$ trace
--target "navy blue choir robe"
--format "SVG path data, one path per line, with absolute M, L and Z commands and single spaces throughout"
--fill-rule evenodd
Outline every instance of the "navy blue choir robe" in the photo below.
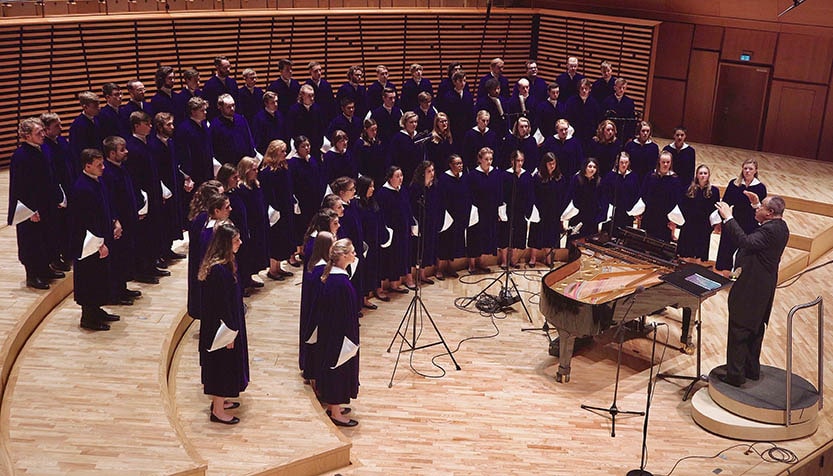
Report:
M 578 90 L 581 80 L 585 78 L 584 74 L 577 73 L 572 77 L 566 72 L 560 74 L 556 79 L 556 82 L 559 86 L 560 91 L 559 96 L 560 100 L 567 102 L 572 96 L 578 96 Z
M 598 125 L 601 121 L 603 117 L 601 108 L 599 104 L 594 98 L 589 97 L 584 101 L 577 95 L 566 101 L 567 115 L 568 120 L 575 130 L 574 136 L 581 141 L 583 147 L 588 147 L 597 130 Z
M 682 194 L 679 177 L 675 174 L 660 176 L 654 173 L 645 178 L 640 193 L 642 199 L 646 207 L 641 220 L 641 227 L 651 237 L 668 242 L 672 241 L 672 233 L 668 226 L 669 220 L 667 216 L 679 203 Z
M 235 113 L 232 119 L 220 115 L 211 121 L 211 127 L 209 128 L 213 150 L 217 161 L 222 164 L 229 163 L 236 166 L 244 156 L 255 157 L 255 144 L 247 122 L 243 116 Z
M 635 106 L 635 102 L 629 96 L 625 95 L 618 99 L 613 93 L 604 99 L 601 103 L 603 112 L 614 111 L 615 117 L 636 119 Z M 636 133 L 637 126 L 637 121 L 614 121 L 617 126 L 619 143 L 622 143 L 634 137 Z
M 550 137 L 556 135 L 556 122 L 560 119 L 566 119 L 567 115 L 566 104 L 564 100 L 557 100 L 554 104 L 547 99 L 538 103 L 534 110 L 535 116 L 537 120 L 537 126 L 541 134 L 545 137 Z
M 386 154 L 381 142 L 375 139 L 372 143 L 360 137 L 351 147 L 350 154 L 357 165 L 360 174 L 365 175 L 372 178 L 377 191 L 385 182 L 387 170 L 391 164 L 388 161 L 390 157 Z
M 643 181 L 656 167 L 659 156 L 659 148 L 657 144 L 650 139 L 644 144 L 635 139 L 625 144 L 624 150 L 629 154 L 630 158 L 631 169 L 638 175 L 640 181 Z
M 681 197 L 680 207 L 686 222 L 680 229 L 677 250 L 677 254 L 682 257 L 700 258 L 703 262 L 709 259 L 710 239 L 713 228 L 710 222 L 710 215 L 716 210 L 715 205 L 720 199 L 718 187 L 710 186 L 710 197 L 705 196 L 704 189 L 697 187 L 694 191 L 694 197 L 689 197 L 687 193 Z
M 201 316 L 199 346 L 201 370 L 201 381 L 204 387 L 204 393 L 208 395 L 230 398 L 238 397 L 240 392 L 245 390 L 249 382 L 249 369 L 246 325 L 242 297 L 242 290 L 229 264 L 214 264 L 202 285 L 201 300 Z M 233 349 L 223 348 L 208 353 L 221 320 L 230 329 L 238 331 Z
M 465 132 L 462 143 L 461 157 L 463 161 L 465 169 L 470 171 L 476 168 L 478 163 L 478 153 L 482 148 L 487 147 L 491 148 L 496 155 L 499 151 L 499 138 L 496 132 L 492 129 L 488 127 L 482 131 L 475 126 Z
M 309 271 L 304 267 L 302 276 L 299 319 L 299 367 L 303 372 L 303 378 L 307 380 L 315 380 L 320 364 L 320 355 L 318 343 L 307 344 L 321 319 L 317 314 L 313 314 L 313 311 L 317 311 L 321 308 L 316 302 L 321 298 L 324 284 L 320 280 L 326 265 L 326 261 L 322 259 Z
M 110 248 L 114 240 L 113 229 L 114 221 L 111 215 L 111 209 L 107 197 L 106 187 L 102 181 L 82 173 L 76 181 L 69 195 L 68 204 L 72 233 L 71 244 L 72 256 L 75 261 L 73 269 L 74 301 L 81 306 L 99 307 L 109 302 L 111 298 L 110 275 L 110 257 L 101 258 L 99 251 L 82 260 L 81 256 L 84 240 L 88 231 L 97 237 L 104 239 L 104 244 Z
M 611 76 L 607 81 L 601 77 L 594 82 L 593 82 L 590 94 L 601 104 L 605 99 L 614 94 L 614 85 L 616 80 L 616 76 Z
M 250 128 L 255 144 L 256 150 L 264 155 L 268 149 L 269 144 L 274 140 L 280 139 L 286 143 L 288 148 L 290 144 L 290 137 L 287 133 L 285 120 L 282 113 L 277 109 L 274 113 L 268 112 L 265 108 L 261 108 L 253 117 L 250 123 Z
M 452 136 L 462 141 L 466 131 L 475 126 L 476 120 L 473 97 L 467 87 L 463 89 L 461 94 L 452 88 L 442 96 L 442 101 L 438 106 L 438 110 L 447 114 L 449 118 L 449 126 L 452 132 Z
M 534 136 L 531 135 L 521 138 L 509 133 L 503 139 L 501 149 L 495 158 L 496 163 L 496 167 L 505 169 L 511 167 L 511 155 L 513 151 L 518 150 L 522 152 L 524 157 L 523 169 L 531 173 L 537 169 L 539 161 L 539 155 L 538 144 Z
M 187 294 L 187 311 L 190 316 L 195 319 L 200 319 L 201 314 L 200 310 L 202 285 L 198 280 L 198 272 L 208 244 L 202 242 L 203 233 L 209 221 L 209 217 L 206 211 L 202 211 L 195 216 L 188 225 L 189 244 L 188 253 Z
M 362 234 L 367 245 L 367 254 L 360 255 L 363 262 L 359 270 L 361 274 L 360 282 L 362 287 L 359 291 L 364 296 L 380 287 L 380 267 L 381 239 L 385 239 L 388 233 L 384 230 L 381 212 L 373 197 L 365 201 L 355 199 L 353 202 L 358 209 L 362 230 Z
M 396 133 L 390 141 L 387 150 L 389 164 L 399 166 L 402 170 L 405 184 L 410 182 L 417 167 L 424 159 L 424 152 L 421 145 L 414 143 L 413 137 L 407 134 L 404 130 L 400 130 L 400 132 Z
M 458 153 L 458 148 L 459 140 L 452 143 L 446 139 L 436 142 L 436 138 L 432 138 L 432 139 L 424 143 L 426 160 L 430 161 L 434 164 L 435 170 L 437 174 L 448 169 L 448 163 L 450 155 Z
M 571 178 L 569 183 L 568 204 L 571 200 L 574 206 L 580 212 L 574 217 L 569 220 L 569 226 L 574 227 L 580 223 L 582 224 L 581 228 L 578 233 L 570 236 L 570 239 L 578 238 L 591 235 L 598 233 L 598 226 L 603 217 L 602 203 L 599 183 L 593 180 L 588 180 L 578 174 L 574 174 Z
M 89 148 L 102 150 L 102 142 L 104 138 L 102 135 L 102 130 L 97 116 L 92 118 L 80 113 L 72 123 L 69 129 L 69 140 L 72 153 L 79 173 L 83 168 L 80 162 L 81 152 L 85 149 Z
M 168 139 L 163 142 L 158 136 L 148 136 L 148 145 L 158 168 L 160 179 L 172 194 L 169 198 L 163 200 L 162 204 L 161 227 L 164 247 L 169 247 L 174 240 L 181 240 L 183 236 L 182 232 L 185 220 L 183 216 L 184 207 L 182 201 L 183 180 L 179 170 L 179 164 L 174 154 L 175 148 L 172 139 Z M 163 253 L 169 250 L 163 249 Z
M 320 158 L 322 146 L 327 124 L 320 106 L 314 103 L 309 108 L 298 102 L 297 102 L 291 106 L 286 114 L 287 127 L 289 137 L 294 138 L 300 135 L 306 136 L 310 142 L 312 155 Z
M 435 265 L 438 255 L 438 243 L 439 233 L 443 224 L 444 214 L 439 187 L 435 183 L 428 187 L 413 184 L 408 188 L 410 205 L 420 236 L 412 236 L 412 263 L 418 264 L 423 268 Z M 421 262 L 416 263 L 420 256 L 420 240 L 422 245 L 421 254 Z
M 229 94 L 237 102 L 238 87 L 235 79 L 230 76 L 222 79 L 214 75 L 206 81 L 202 90 L 202 97 L 208 102 L 207 116 L 207 120 L 211 120 L 220 115 L 217 103 L 219 96 L 223 94 Z
M 355 116 L 362 118 L 364 118 L 370 109 L 368 105 L 366 88 L 362 85 L 357 85 L 355 86 L 348 82 L 346 82 L 339 87 L 336 96 L 336 103 L 340 105 L 343 98 L 348 97 L 354 101 L 355 107 Z
M 509 122 L 509 104 L 506 98 L 499 96 L 496 101 L 492 98 L 488 96 L 479 96 L 474 110 L 479 111 L 483 110 L 489 112 L 490 116 L 489 128 L 495 131 L 498 137 L 502 137 L 510 130 L 511 126 Z M 498 102 L 500 103 L 502 109 L 498 109 Z
M 269 257 L 278 261 L 289 259 L 296 246 L 294 221 L 296 216 L 294 210 L 293 187 L 289 169 L 264 167 L 258 174 L 258 179 L 261 184 L 266 206 L 271 207 L 280 213 L 280 219 L 268 229 L 268 247 Z
M 183 88 L 173 96 L 173 113 L 176 126 L 177 126 L 185 120 L 189 118 L 189 115 L 187 111 L 187 104 L 190 99 L 194 97 L 202 97 L 202 90 L 198 89 L 192 91 L 187 88 Z
M 748 186 L 742 181 L 739 187 L 734 179 L 728 183 L 724 192 L 723 201 L 733 207 L 733 218 L 747 234 L 752 233 L 758 226 L 755 217 L 755 211 L 747 197 L 742 192 L 747 191 L 756 193 L 761 201 L 767 196 L 767 190 L 765 185 L 756 178 Z M 721 233 L 715 266 L 716 270 L 731 270 L 735 268 L 734 255 L 738 248 L 738 244 L 727 234 Z
M 416 132 L 421 133 L 429 132 L 433 130 L 434 122 L 437 114 L 437 110 L 433 106 L 425 110 L 419 107 L 412 111 L 417 115 L 418 122 Z
M 431 81 L 424 77 L 423 76 L 418 84 L 411 78 L 407 80 L 403 83 L 400 99 L 400 106 L 403 111 L 415 111 L 419 106 L 418 99 L 418 95 L 423 92 L 429 93 L 433 97 L 435 97 Z
M 278 95 L 278 108 L 283 114 L 287 114 L 290 107 L 298 101 L 299 92 L 301 87 L 300 83 L 296 80 L 292 78 L 287 82 L 280 76 L 268 86 L 267 90 L 274 92 Z
M 454 85 L 451 77 L 444 77 L 441 81 L 437 89 L 437 93 L 435 97 L 435 104 L 439 110 L 445 112 L 444 108 L 445 106 L 445 97 L 446 93 L 454 90 Z M 468 84 L 466 84 L 465 90 L 470 92 Z
M 241 198 L 246 211 L 247 218 L 248 240 L 244 254 L 238 253 L 238 260 L 241 270 L 255 274 L 269 266 L 268 240 L 267 236 L 269 225 L 263 188 L 259 186 L 251 188 L 241 183 L 236 192 Z M 245 285 L 247 276 L 240 273 Z
M 317 83 L 308 78 L 305 83 L 313 87 L 315 98 L 315 102 L 321 106 L 326 121 L 328 121 L 337 114 L 338 114 L 340 109 L 334 98 L 334 93 L 331 85 L 326 79 L 322 78 Z
M 323 171 L 319 161 L 313 156 L 309 156 L 306 160 L 297 156 L 289 159 L 288 164 L 294 193 L 298 203 L 301 213 L 295 217 L 295 235 L 296 245 L 301 245 L 305 232 L 313 217 L 320 208 L 326 187 L 324 181 Z
M 696 165 L 696 153 L 694 148 L 684 143 L 681 149 L 677 149 L 672 143 L 663 147 L 663 151 L 669 151 L 672 155 L 672 168 L 679 178 L 682 189 L 685 190 L 693 183 Z
M 568 189 L 569 185 L 567 180 L 563 175 L 557 179 L 553 178 L 544 182 L 537 171 L 533 174 L 534 186 L 535 206 L 539 213 L 540 222 L 530 224 L 528 246 L 535 249 L 559 247 L 562 231 L 562 224 L 560 218 L 567 204 Z
M 367 87 L 367 103 L 369 110 L 373 111 L 377 108 L 382 106 L 383 102 L 383 93 L 385 88 L 393 89 L 396 93 L 397 89 L 393 82 L 387 81 L 385 85 L 383 85 L 377 80 Z
M 322 157 L 325 184 L 331 184 L 336 178 L 343 177 L 349 177 L 355 180 L 358 178 L 358 167 L 348 151 L 340 153 L 333 149 L 331 149 Z
M 256 113 L 263 109 L 263 93 L 262 89 L 256 86 L 251 90 L 244 85 L 238 89 L 238 100 L 235 105 L 235 112 L 242 115 L 250 123 Z
M 362 303 L 362 284 L 364 263 L 363 258 L 365 240 L 361 220 L 360 212 L 356 204 L 357 200 L 354 200 L 349 203 L 343 202 L 343 214 L 339 220 L 340 226 L 338 232 L 338 239 L 345 238 L 350 239 L 354 246 L 359 260 L 349 265 L 352 269 L 351 274 L 351 280 L 357 293 L 357 299 Z
M 342 113 L 340 113 L 331 120 L 327 129 L 326 135 L 331 140 L 333 135 L 336 130 L 340 130 L 346 133 L 348 137 L 348 147 L 352 146 L 356 141 L 360 139 L 363 130 L 362 119 L 355 115 L 349 118 Z
M 120 117 L 120 108 L 115 108 L 106 103 L 101 109 L 97 117 L 100 128 L 100 134 L 102 139 L 112 136 L 118 136 L 125 137 L 125 132 L 122 128 L 122 125 Z
M 530 173 L 522 169 L 520 176 L 513 173 L 512 169 L 506 169 L 504 174 L 503 195 L 503 202 L 507 205 L 506 212 L 508 221 L 499 223 L 499 233 L 498 248 L 505 248 L 509 246 L 516 249 L 525 249 L 527 245 L 528 218 L 530 217 L 534 203 L 534 182 Z M 510 224 L 512 229 L 510 234 Z
M 514 93 L 507 101 L 507 125 L 510 130 L 513 130 L 516 123 L 521 117 L 526 118 L 530 121 L 532 131 L 536 130 L 537 126 L 537 121 L 534 115 L 534 108 L 535 104 L 530 96 L 527 96 L 522 99 L 520 95 Z
M 229 220 L 235 225 L 239 232 L 242 243 L 237 253 L 236 258 L 238 266 L 237 274 L 240 278 L 242 287 L 248 287 L 251 282 L 251 276 L 255 271 L 250 268 L 248 259 L 250 244 L 250 232 L 248 212 L 242 193 L 240 191 L 242 184 L 236 188 L 227 190 L 223 193 L 228 197 L 231 208 Z
M 156 93 L 153 97 L 150 102 L 154 115 L 163 112 L 173 114 L 174 112 L 173 93 L 158 89 Z
M 549 136 L 540 147 L 540 157 L 543 157 L 547 152 L 551 152 L 556 156 L 560 169 L 565 176 L 570 177 L 579 171 L 585 160 L 585 156 L 583 148 L 578 138 L 572 137 L 562 141 L 556 136 Z
M 54 141 L 46 136 L 41 148 L 51 166 L 54 179 L 60 186 L 63 192 L 60 196 L 64 196 L 72 187 L 78 175 L 71 153 L 69 142 L 64 136 L 58 136 Z M 53 225 L 53 230 L 50 235 L 57 254 L 69 261 L 69 229 L 68 214 L 66 208 L 57 208 Z
M 451 260 L 466 256 L 466 230 L 468 226 L 472 202 L 467 180 L 464 173 L 456 177 L 449 169 L 442 173 L 437 175 L 440 198 L 442 209 L 450 215 L 453 221 L 448 229 L 439 233 L 437 257 L 442 260 Z
M 466 179 L 473 206 L 477 207 L 479 219 L 477 223 L 467 228 L 466 235 L 466 252 L 468 257 L 475 258 L 485 255 L 495 255 L 498 247 L 498 208 L 503 200 L 503 172 L 491 167 L 485 172 L 479 165 L 466 175 Z
M 54 220 L 63 197 L 53 173 L 49 159 L 40 147 L 24 142 L 11 156 L 10 171 L 9 205 L 7 223 L 11 226 L 18 200 L 41 217 L 39 222 L 34 222 L 29 219 L 20 223 L 16 226 L 19 261 L 26 267 L 27 276 L 36 277 L 49 271 L 48 263 L 58 256 L 53 256 L 55 249 L 53 239 L 50 234 L 54 229 Z
M 604 175 L 601 182 L 601 192 L 603 211 L 606 218 L 610 206 L 615 206 L 613 221 L 614 229 L 633 226 L 635 218 L 627 214 L 639 200 L 640 194 L 640 184 L 638 175 L 629 169 L 624 176 L 616 171 L 611 171 Z
M 163 251 L 162 246 L 164 219 L 162 213 L 162 196 L 161 179 L 158 166 L 153 157 L 151 148 L 143 141 L 132 135 L 126 139 L 128 154 L 125 164 L 134 182 L 134 187 L 145 192 L 148 197 L 148 208 L 147 215 L 139 221 L 136 238 L 136 257 L 140 272 L 145 271 L 150 267 Z
M 394 189 L 387 181 L 382 187 L 376 190 L 375 195 L 381 211 L 383 226 L 389 228 L 393 233 L 390 245 L 386 248 L 381 248 L 380 255 L 380 279 L 397 280 L 409 272 L 411 263 L 410 250 L 411 227 L 414 223 L 414 218 L 410 205 L 408 188 L 404 185 L 398 190 Z M 387 242 L 389 237 L 388 233 L 383 228 L 381 240 L 383 244 Z
M 126 282 L 135 278 L 135 252 L 139 221 L 138 212 L 143 199 L 134 185 L 134 181 L 125 165 L 118 165 L 105 159 L 105 166 L 104 173 L 101 179 L 105 184 L 108 194 L 108 198 L 114 217 L 118 218 L 122 228 L 122 234 L 120 239 L 115 241 L 110 249 L 110 260 L 112 264 L 112 275 L 115 282 L 116 291 L 122 291 L 126 286 Z
M 478 99 L 487 96 L 486 86 L 486 82 L 490 79 L 495 78 L 491 72 L 489 72 L 479 79 L 478 86 L 477 95 Z M 502 75 L 497 77 L 500 87 L 500 96 L 507 99 L 511 96 L 511 91 L 507 77 Z
M 530 84 L 529 93 L 529 99 L 526 106 L 531 109 L 542 101 L 546 100 L 548 96 L 547 92 L 548 88 L 547 82 L 542 78 L 537 76 L 533 78 L 526 76 L 523 77 L 528 80 Z M 519 91 L 517 81 L 513 87 L 512 95 L 517 95 Z
M 594 137 L 591 141 L 587 156 L 592 157 L 597 159 L 599 167 L 599 173 L 602 177 L 608 172 L 615 170 L 619 152 L 622 150 L 620 143 L 616 141 L 606 144 L 597 141 Z
M 400 125 L 400 121 L 403 115 L 402 111 L 399 107 L 395 106 L 389 110 L 382 106 L 378 106 L 372 110 L 370 117 L 376 121 L 378 128 L 377 137 L 384 143 L 389 143 L 390 139 L 401 129 Z
M 208 125 L 205 121 L 201 123 L 189 118 L 178 125 L 174 132 L 174 144 L 176 156 L 180 164 L 181 170 L 193 180 L 196 188 L 203 183 L 214 178 L 213 163 L 214 153 Z
M 333 267 L 322 290 L 322 296 L 317 302 L 318 308 L 315 312 L 322 317 L 318 325 L 318 344 L 321 357 L 320 365 L 316 377 L 316 387 L 323 401 L 329 404 L 347 404 L 353 398 L 357 398 L 359 387 L 359 368 L 360 352 L 342 365 L 335 368 L 345 337 L 358 346 L 360 344 L 358 315 L 360 303 L 356 299 L 355 291 L 347 276 L 346 271 Z
M 152 119 L 154 115 L 154 111 L 149 102 L 145 101 L 138 103 L 130 100 L 119 108 L 119 113 L 120 127 L 122 132 L 121 136 L 125 138 L 132 134 L 133 130 L 130 121 L 130 116 L 133 112 L 140 111 L 144 111 Z

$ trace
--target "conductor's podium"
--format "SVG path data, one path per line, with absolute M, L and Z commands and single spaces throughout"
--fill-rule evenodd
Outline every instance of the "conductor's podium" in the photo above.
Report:
M 718 375 L 725 375 L 725 365 L 714 368 L 710 373 L 708 390 L 700 389 L 691 400 L 692 416 L 695 422 L 705 429 L 715 434 L 734 439 L 752 441 L 780 441 L 800 438 L 813 434 L 818 426 L 819 392 L 808 380 L 796 375 L 792 375 L 790 405 L 791 416 L 788 423 L 787 416 L 786 373 L 783 369 L 761 365 L 761 375 L 758 381 L 748 380 L 740 387 L 735 387 L 718 379 Z

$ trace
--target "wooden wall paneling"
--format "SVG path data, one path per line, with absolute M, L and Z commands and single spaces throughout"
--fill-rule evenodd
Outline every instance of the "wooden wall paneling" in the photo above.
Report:
M 778 35 L 775 31 L 758 31 L 745 29 L 731 28 L 727 28 L 725 34 L 721 56 L 721 60 L 728 61 L 740 61 L 741 54 L 746 53 L 751 54 L 751 63 L 757 64 L 772 65 L 774 61 L 775 51 Z
M 67 15 L 69 12 L 68 3 L 64 0 L 51 0 L 44 2 L 43 7 L 44 14 L 48 16 L 54 16 Z
M 43 16 L 43 8 L 32 2 L 9 2 L 7 3 L 3 3 L 2 7 L 2 17 L 38 17 Z
M 689 58 L 694 34 L 694 25 L 680 23 L 664 22 L 659 26 L 658 46 L 656 56 L 655 76 L 671 79 L 685 80 L 688 75 Z
M 788 33 L 779 33 L 773 78 L 778 79 L 808 82 L 820 84 L 828 84 L 830 77 L 831 65 L 833 61 L 833 39 Z
M 816 158 L 820 160 L 829 161 L 833 161 L 833 94 L 829 93 L 833 90 L 833 79 L 831 79 L 831 83 L 828 89 L 827 101 L 825 110 L 821 136 L 818 153 Z
M 668 79 L 655 77 L 653 81 L 652 97 L 651 102 L 650 118 L 653 128 L 654 135 L 665 137 L 672 137 L 674 128 L 683 122 L 683 113 L 686 82 L 672 79 Z
M 130 2 L 127 0 L 107 0 L 106 9 L 108 13 L 122 13 L 130 11 Z M 190 3 L 188 0 L 169 0 L 172 6 L 171 9 L 176 10 L 174 6 L 176 2 L 180 2 L 182 6 L 181 10 L 185 10 Z
M 722 63 L 719 66 L 711 141 L 716 144 L 755 150 L 759 148 L 771 69 L 766 67 L 744 64 Z
M 698 49 L 716 51 L 720 52 L 722 45 L 724 33 L 724 28 L 719 26 L 704 25 L 698 24 L 695 29 L 692 47 Z
M 107 12 L 106 6 L 97 0 L 76 0 L 75 4 L 67 4 L 69 14 L 101 14 Z
M 705 51 L 696 49 L 692 51 L 689 70 L 689 76 L 686 87 L 684 116 L 689 140 L 700 142 L 708 142 L 712 135 L 713 109 L 719 59 L 719 53 L 714 51 Z
M 130 0 L 128 6 L 130 12 L 153 12 L 159 10 L 157 0 Z
M 189 11 L 199 11 L 218 10 L 222 10 L 222 4 L 214 0 L 185 0 L 187 9 Z
M 818 150 L 819 138 L 827 93 L 827 86 L 788 82 L 773 80 L 772 84 L 763 145 L 763 151 L 773 152 L 811 158 L 816 158 Z

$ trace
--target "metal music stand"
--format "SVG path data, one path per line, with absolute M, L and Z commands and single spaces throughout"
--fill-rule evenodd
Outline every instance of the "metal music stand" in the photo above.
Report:
M 702 302 L 733 283 L 731 280 L 704 267 L 696 264 L 689 264 L 682 267 L 677 271 L 660 277 L 660 279 L 676 287 L 698 299 L 698 306 L 696 324 L 697 341 L 696 362 L 696 372 L 694 376 L 659 373 L 657 377 L 665 379 L 676 379 L 691 380 L 684 393 L 682 400 L 686 401 L 699 382 L 708 383 L 708 376 L 701 373 L 701 350 Z

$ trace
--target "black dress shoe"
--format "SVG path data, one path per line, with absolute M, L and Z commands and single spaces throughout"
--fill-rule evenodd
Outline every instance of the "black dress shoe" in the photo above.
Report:
M 187 256 L 184 254 L 175 252 L 171 250 L 164 254 L 163 258 L 167 260 L 181 260 L 186 258 Z
M 760 379 L 760 374 L 747 373 L 746 372 L 745 377 L 750 380 L 757 381 Z
M 134 278 L 133 281 L 141 283 L 150 284 L 159 284 L 159 280 L 157 277 L 153 276 L 143 275 L 139 275 Z
M 168 265 L 162 258 L 158 259 L 154 262 L 154 265 L 156 268 L 165 269 L 169 266 Z
M 142 292 L 138 290 L 123 289 L 120 293 L 122 297 L 139 298 L 138 297 L 142 296 Z
M 375 290 L 373 293 L 373 294 L 375 298 L 380 300 L 384 302 L 388 302 L 390 301 L 390 297 L 388 296 L 383 296 L 379 295 Z
M 409 291 L 410 290 L 406 287 L 402 288 L 390 288 L 389 291 L 398 293 L 403 294 L 407 294 Z
M 432 285 L 436 283 L 431 279 L 429 278 L 422 279 L 424 278 L 420 278 L 420 283 L 428 285 Z
M 169 276 L 171 275 L 170 271 L 169 271 L 162 269 L 154 268 L 151 272 L 151 274 L 157 277 L 164 277 Z
M 89 321 L 81 320 L 80 327 L 86 329 L 96 331 L 105 331 L 110 330 L 110 325 L 106 323 L 102 322 L 94 321 Z
M 56 271 L 49 269 L 39 276 L 42 280 L 49 280 L 60 279 L 65 277 L 65 273 L 61 271 Z
M 57 261 L 53 261 L 50 265 L 51 268 L 57 271 L 67 272 L 71 270 L 71 264 L 68 262 L 61 260 L 55 260 Z
M 132 298 L 124 296 L 121 296 L 107 303 L 110 305 L 120 305 L 131 306 L 134 304 L 134 300 Z
M 270 279 L 277 281 L 284 281 L 284 277 L 281 275 L 274 275 L 269 272 L 268 271 L 266 276 Z
M 741 381 L 741 378 L 735 377 L 731 377 L 728 375 L 718 375 L 718 379 L 723 382 L 729 385 L 736 387 L 741 387 L 745 383 L 745 379 Z
M 30 278 L 27 278 L 26 282 L 26 286 L 32 288 L 44 290 L 49 290 L 50 286 L 47 282 L 38 277 L 34 277 Z
M 257 281 L 253 280 L 250 280 L 246 285 L 246 287 L 257 288 L 263 288 L 265 283 Z
M 234 416 L 229 420 L 222 420 L 216 416 L 212 413 L 210 415 L 210 421 L 224 424 L 228 425 L 232 425 L 236 424 L 240 422 L 240 420 L 238 417 Z
M 120 321 L 120 316 L 118 315 L 108 313 L 104 312 L 103 316 L 101 318 L 102 321 L 111 322 L 115 322 Z
M 374 304 L 370 303 L 364 303 L 363 302 L 362 307 L 369 309 L 374 310 L 378 309 L 378 306 Z
M 358 425 L 358 421 L 351 419 L 347 422 L 342 422 L 331 417 L 330 416 L 331 421 L 337 426 L 344 427 L 354 427 Z

